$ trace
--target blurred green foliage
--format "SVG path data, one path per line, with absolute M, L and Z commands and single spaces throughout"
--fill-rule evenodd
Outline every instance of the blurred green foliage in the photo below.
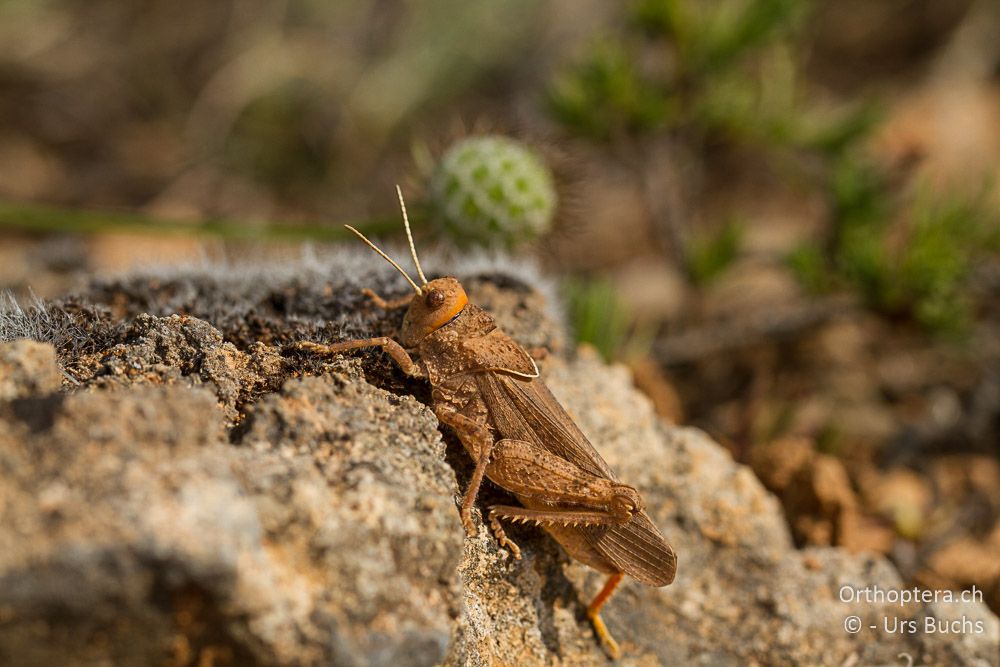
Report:
M 327 178 L 329 169 L 328 158 L 332 148 L 327 126 L 333 122 L 331 111 L 322 93 L 306 80 L 285 80 L 271 90 L 250 101 L 240 112 L 222 145 L 222 157 L 225 165 L 232 170 L 246 174 L 258 182 L 265 183 L 286 191 L 295 185 L 315 187 Z
M 687 252 L 689 259 L 689 270 L 696 284 L 707 284 L 723 272 L 737 257 L 743 232 L 743 226 L 736 221 L 731 221 L 714 233 L 695 238 L 691 241 Z
M 629 327 L 629 316 L 611 284 L 604 280 L 568 280 L 565 285 L 569 318 L 573 324 L 576 341 L 592 345 L 607 360 L 614 359 L 624 345 Z
M 796 158 L 809 186 L 827 195 L 830 230 L 826 238 L 803 244 L 788 257 L 789 264 L 806 289 L 816 294 L 844 288 L 858 293 L 869 307 L 891 318 L 913 321 L 933 332 L 963 331 L 973 314 L 973 304 L 964 287 L 973 265 L 998 242 L 997 216 L 988 213 L 982 197 L 942 196 L 925 187 L 915 196 L 906 196 L 907 183 L 892 179 L 865 154 L 864 143 L 882 119 L 879 105 L 868 99 L 846 105 L 818 105 L 804 83 L 805 45 L 801 28 L 814 3 L 810 0 L 638 0 L 631 5 L 619 32 L 596 40 L 589 51 L 555 78 L 547 97 L 548 110 L 566 130 L 604 143 L 628 135 L 640 140 L 664 132 L 676 143 L 685 144 L 685 152 L 711 160 L 707 146 L 752 146 L 760 160 Z M 741 239 L 740 226 L 731 223 L 710 225 L 718 231 L 696 235 L 683 246 L 684 270 L 695 285 L 710 282 L 738 257 Z M 580 331 L 592 335 L 589 325 Z
M 943 334 L 962 334 L 971 322 L 974 305 L 966 287 L 968 277 L 979 261 L 1000 251 L 1000 218 L 985 202 L 988 190 L 977 196 L 942 194 L 926 186 L 918 187 L 915 194 L 907 196 L 891 184 L 887 176 L 861 157 L 850 157 L 839 164 L 830 183 L 834 232 L 826 247 L 814 242 L 799 247 L 788 260 L 803 285 L 816 294 L 843 287 L 856 291 L 872 309 L 895 319 L 912 320 L 932 332 Z
M 592 138 L 605 140 L 623 132 L 646 131 L 664 124 L 671 111 L 668 96 L 642 77 L 624 44 L 610 40 L 598 42 L 582 63 L 555 79 L 549 95 L 550 111 L 559 122 L 581 134 Z
M 882 299 L 887 309 L 909 311 L 918 322 L 933 330 L 946 331 L 965 328 L 972 316 L 972 298 L 964 288 L 971 271 L 986 254 L 1000 251 L 998 217 L 974 200 L 970 201 L 958 196 L 940 197 L 927 193 L 914 206 L 911 228 L 903 246 L 888 263 L 893 279 Z
M 705 156 L 709 145 L 751 145 L 766 156 L 790 151 L 824 163 L 832 163 L 868 134 L 879 118 L 876 105 L 865 103 L 832 108 L 805 104 L 809 92 L 802 86 L 800 28 L 813 3 L 809 0 L 639 0 L 631 5 L 619 34 L 601 36 L 578 61 L 569 65 L 553 79 L 546 100 L 551 115 L 568 131 L 601 142 L 612 142 L 626 135 L 640 139 L 665 132 L 676 143 L 686 144 L 686 153 Z M 737 225 L 709 223 L 718 230 L 697 237 L 680 249 L 687 277 L 698 284 L 710 281 L 738 256 L 741 236 Z
M 605 360 L 610 362 L 646 356 L 652 345 L 655 332 L 651 325 L 642 323 L 618 297 L 616 289 L 608 280 L 601 278 L 587 279 L 577 278 L 564 281 L 563 286 L 569 319 L 572 324 L 576 342 L 592 345 Z
M 834 110 L 812 109 L 803 103 L 798 42 L 799 27 L 813 3 L 809 0 L 641 0 L 632 5 L 626 27 L 620 34 L 596 39 L 589 51 L 555 78 L 548 92 L 547 105 L 554 118 L 570 131 L 598 140 L 608 140 L 623 133 L 641 134 L 667 129 L 837 153 L 870 128 L 877 116 L 869 104 Z
M 641 0 L 633 6 L 633 20 L 651 37 L 669 39 L 672 43 L 677 57 L 679 74 L 689 78 L 699 78 L 728 67 L 752 50 L 767 43 L 776 36 L 794 27 L 797 19 L 810 4 L 810 0 L 752 0 L 748 2 L 691 2 L 684 0 Z

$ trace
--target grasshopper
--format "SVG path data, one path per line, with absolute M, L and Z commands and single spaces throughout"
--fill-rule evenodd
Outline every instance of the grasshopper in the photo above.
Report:
M 644 510 L 644 503 L 635 488 L 619 482 L 613 472 L 541 380 L 538 366 L 526 350 L 499 329 L 493 317 L 470 302 L 460 282 L 452 276 L 427 281 L 415 250 L 401 190 L 396 186 L 405 227 L 420 286 L 397 263 L 353 227 L 346 227 L 405 277 L 415 294 L 389 301 L 370 290 L 362 290 L 378 308 L 388 309 L 406 308 L 398 342 L 387 336 L 328 344 L 299 342 L 297 348 L 321 354 L 333 354 L 376 346 L 388 353 L 406 375 L 430 381 L 433 409 L 439 421 L 452 428 L 476 465 L 461 502 L 460 517 L 468 536 L 477 532 L 471 513 L 484 476 L 513 495 L 522 505 L 494 505 L 488 508 L 488 521 L 499 544 L 520 559 L 520 548 L 505 534 L 501 521 L 532 522 L 546 530 L 571 557 L 609 576 L 604 586 L 588 606 L 587 615 L 608 655 L 618 659 L 621 651 L 599 614 L 626 573 L 651 587 L 671 584 L 676 572 L 676 555 Z M 406 350 L 417 353 L 415 361 Z

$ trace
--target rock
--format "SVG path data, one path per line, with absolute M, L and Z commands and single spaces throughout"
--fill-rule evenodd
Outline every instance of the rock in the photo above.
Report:
M 77 355 L 61 347 L 59 359 L 81 384 L 58 394 L 19 383 L 15 399 L 0 401 L 0 655 L 9 665 L 226 665 L 586 665 L 607 663 L 584 614 L 604 577 L 573 561 L 541 530 L 518 526 L 509 531 L 525 556 L 514 562 L 477 517 L 478 534 L 466 539 L 455 505 L 468 480 L 471 463 L 449 430 L 440 429 L 428 405 L 427 386 L 406 379 L 377 352 L 325 359 L 280 350 L 274 341 L 360 330 L 386 334 L 391 316 L 365 308 L 330 332 L 319 321 L 335 318 L 339 288 L 314 282 L 300 289 L 264 274 L 253 286 L 230 288 L 173 278 L 166 299 L 185 294 L 188 316 L 140 315 L 121 308 L 129 326 L 106 328 Z M 827 548 L 796 551 L 776 498 L 702 432 L 665 426 L 624 367 L 608 367 L 590 353 L 570 358 L 551 355 L 543 362 L 546 381 L 624 481 L 639 487 L 650 514 L 679 553 L 678 579 L 669 588 L 653 589 L 629 580 L 607 606 L 603 616 L 626 650 L 621 664 L 895 664 L 897 653 L 908 652 L 925 664 L 996 662 L 998 622 L 979 602 L 960 607 L 841 601 L 841 587 L 899 589 L 903 583 L 888 561 Z M 866 627 L 887 618 L 954 617 L 982 620 L 982 632 L 954 636 L 875 633 Z M 533 297 L 506 286 L 492 293 L 505 327 Z M 266 311 L 268 299 L 249 300 L 246 292 L 285 295 L 286 319 Z M 540 317 L 527 333 L 541 341 L 560 338 L 550 321 Z M 138 278 L 113 292 L 154 297 L 157 290 L 143 292 Z M 844 620 L 854 613 L 866 624 L 859 635 L 844 632 Z M 478 509 L 507 495 L 487 484 Z M 212 310 L 227 295 L 233 306 Z
M 245 352 L 224 341 L 220 332 L 211 325 L 194 317 L 175 315 L 159 318 L 141 313 L 125 331 L 125 341 L 96 354 L 83 356 L 77 365 L 80 369 L 75 378 L 94 389 L 141 384 L 186 384 L 192 386 L 207 384 L 213 389 L 230 425 L 239 420 L 242 408 L 260 391 L 277 388 L 273 379 L 282 377 L 283 361 L 275 348 L 256 343 Z
M 917 579 L 933 586 L 974 588 L 981 592 L 985 601 L 991 605 L 1000 605 L 1000 545 L 965 537 L 957 539 L 932 553 L 926 568 L 917 574 Z
M 859 483 L 865 498 L 866 505 L 874 509 L 889 520 L 900 535 L 910 539 L 918 539 L 923 531 L 930 509 L 933 496 L 927 480 L 922 476 L 909 470 L 898 468 L 882 473 L 873 468 L 863 468 L 859 475 Z
M 801 544 L 841 546 L 852 552 L 869 551 L 886 554 L 893 544 L 893 532 L 878 521 L 864 513 L 844 465 L 839 459 L 818 453 L 813 442 L 807 438 L 786 437 L 752 447 L 749 456 L 750 465 L 765 485 L 779 497 L 796 540 Z
M 61 384 L 61 379 L 54 349 L 49 345 L 30 340 L 22 339 L 0 344 L 0 402 L 58 391 Z
M 126 391 L 75 394 L 53 410 L 50 428 L 0 441 L 0 504 L 3 528 L 0 532 L 0 654 L 17 665 L 86 664 L 203 664 L 212 654 L 216 664 L 345 665 L 433 664 L 444 656 L 457 603 L 456 567 L 462 551 L 462 530 L 452 515 L 455 484 L 433 417 L 413 399 L 393 396 L 359 381 L 356 368 L 326 377 L 294 380 L 255 407 L 253 424 L 240 447 L 230 444 L 216 397 L 205 388 L 139 386 Z
M 251 427 L 244 438 L 239 472 L 255 500 L 270 550 L 281 567 L 279 575 L 298 582 L 293 598 L 280 588 L 266 587 L 259 591 L 272 599 L 273 621 L 262 626 L 264 642 L 270 646 L 288 645 L 278 664 L 308 664 L 383 665 L 439 663 L 444 655 L 458 605 L 457 565 L 461 557 L 463 530 L 454 520 L 455 477 L 444 458 L 444 449 L 433 414 L 411 397 L 398 397 L 361 382 L 357 363 L 353 363 L 329 376 L 289 380 L 279 394 L 268 396 L 253 409 Z M 287 627 L 286 610 L 298 609 L 293 628 Z

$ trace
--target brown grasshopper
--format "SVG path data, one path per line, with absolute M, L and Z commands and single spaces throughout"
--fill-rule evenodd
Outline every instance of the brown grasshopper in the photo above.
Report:
M 621 651 L 598 614 L 626 573 L 650 586 L 665 586 L 674 580 L 677 556 L 645 512 L 643 502 L 635 488 L 618 482 L 613 472 L 540 379 L 538 367 L 527 351 L 499 329 L 492 316 L 470 302 L 461 284 L 453 276 L 427 281 L 415 251 L 401 191 L 397 188 L 410 249 L 422 286 L 418 286 L 398 264 L 353 227 L 347 227 L 405 277 L 416 294 L 388 301 L 368 289 L 363 291 L 377 306 L 386 309 L 407 307 L 398 343 L 387 336 L 332 344 L 298 343 L 299 348 L 328 355 L 366 347 L 379 347 L 387 352 L 408 376 L 428 380 L 432 387 L 433 408 L 438 419 L 453 429 L 476 465 L 461 504 L 460 517 L 468 535 L 477 533 L 471 511 L 484 476 L 516 497 L 522 506 L 493 505 L 487 515 L 497 541 L 519 559 L 521 550 L 506 535 L 500 521 L 533 522 L 547 531 L 571 557 L 610 576 L 586 612 L 607 652 L 616 659 Z M 405 350 L 417 353 L 416 362 Z

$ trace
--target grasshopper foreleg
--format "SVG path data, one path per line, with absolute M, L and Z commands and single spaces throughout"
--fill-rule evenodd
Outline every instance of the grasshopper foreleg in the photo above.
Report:
M 371 289 L 365 288 L 360 292 L 368 298 L 375 306 L 384 310 L 392 310 L 407 306 L 412 302 L 413 295 L 409 294 L 395 299 L 387 300 L 382 297 Z
M 301 341 L 292 345 L 297 349 L 304 350 L 318 354 L 329 355 L 366 347 L 380 347 L 389 354 L 404 373 L 411 377 L 420 378 L 426 378 L 426 373 L 406 352 L 399 343 L 387 337 L 379 337 L 367 339 L 355 340 L 329 344 L 325 344 L 308 341 Z

